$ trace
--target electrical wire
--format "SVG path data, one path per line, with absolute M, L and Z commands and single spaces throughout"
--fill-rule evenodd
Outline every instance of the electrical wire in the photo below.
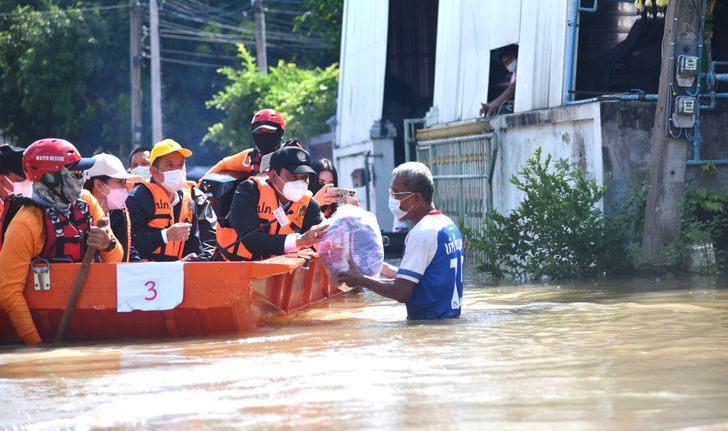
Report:
M 94 7 L 82 8 L 73 8 L 61 9 L 62 11 L 71 12 L 89 12 L 104 11 L 120 9 L 125 9 L 131 7 L 127 4 L 123 5 L 101 6 Z M 22 16 L 25 12 L 10 12 L 6 13 L 0 13 L 0 17 L 13 17 Z M 37 13 L 43 15 L 57 12 L 54 10 L 33 10 L 32 13 Z

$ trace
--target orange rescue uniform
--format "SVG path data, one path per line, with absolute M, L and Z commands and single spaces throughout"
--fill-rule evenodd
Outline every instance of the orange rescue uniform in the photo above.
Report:
M 242 178 L 244 179 L 252 175 L 257 174 L 257 172 L 253 172 L 252 165 L 252 154 L 254 150 L 253 148 L 244 150 L 239 153 L 226 157 L 220 161 L 209 170 L 205 175 L 216 174 L 225 174 L 230 175 L 238 179 Z
M 256 184 L 260 194 L 260 198 L 257 206 L 258 218 L 260 225 L 260 230 L 269 234 L 284 235 L 301 232 L 306 212 L 313 195 L 308 190 L 300 201 L 291 203 L 285 214 L 290 222 L 285 226 L 280 225 L 272 211 L 279 207 L 279 201 L 274 189 L 264 176 L 256 176 L 251 178 Z M 227 260 L 256 260 L 262 257 L 254 256 L 242 243 L 237 241 L 237 231 L 232 228 L 225 228 L 221 234 L 218 229 L 218 242 L 224 250 L 222 254 Z
M 34 324 L 30 311 L 23 294 L 32 259 L 39 255 L 43 249 L 46 241 L 44 211 L 40 208 L 33 206 L 27 205 L 22 207 L 14 217 L 8 227 L 0 254 L 0 268 L 2 268 L 2 277 L 0 277 L 0 306 L 8 315 L 18 334 L 26 344 L 31 345 L 39 343 L 41 339 Z M 81 197 L 88 205 L 88 209 L 94 225 L 105 215 L 97 201 L 88 191 L 84 190 Z M 120 262 L 124 254 L 121 245 L 117 242 L 116 247 L 108 252 L 99 252 L 103 262 Z
M 226 157 L 220 161 L 207 172 L 206 175 L 215 174 L 224 174 L 229 175 L 237 179 L 246 179 L 252 175 L 258 174 L 252 170 L 252 156 L 254 149 L 250 148 L 233 155 Z M 239 247 L 230 247 L 237 238 L 237 232 L 232 228 L 227 226 L 224 220 L 219 219 L 216 228 L 216 237 L 218 248 L 224 250 L 220 253 L 228 260 L 234 257 L 228 254 L 238 255 L 237 251 Z

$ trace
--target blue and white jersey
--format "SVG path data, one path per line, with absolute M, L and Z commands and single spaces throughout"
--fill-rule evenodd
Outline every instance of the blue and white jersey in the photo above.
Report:
M 434 319 L 455 318 L 460 316 L 463 290 L 463 265 L 464 257 L 462 235 L 450 218 L 437 211 L 432 211 L 416 224 L 406 237 L 404 253 L 397 277 L 417 283 L 409 300 L 406 304 L 409 319 Z

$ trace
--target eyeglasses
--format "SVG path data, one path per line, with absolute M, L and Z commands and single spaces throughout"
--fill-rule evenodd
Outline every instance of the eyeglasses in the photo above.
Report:
M 409 195 L 414 193 L 415 192 L 408 191 L 398 192 L 394 192 L 390 187 L 389 191 L 389 195 L 394 198 L 396 199 L 398 195 L 402 195 L 404 194 Z

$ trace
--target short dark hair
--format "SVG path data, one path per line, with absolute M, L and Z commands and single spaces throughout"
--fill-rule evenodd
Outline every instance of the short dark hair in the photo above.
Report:
M 517 57 L 519 48 L 517 44 L 512 44 L 499 48 L 498 51 L 498 59 L 502 62 L 504 57 L 509 56 Z
M 151 152 L 152 148 L 145 146 L 138 145 L 133 148 L 130 152 L 129 157 L 129 163 L 131 166 L 133 156 L 137 153 L 146 151 Z
M 398 176 L 402 178 L 408 191 L 421 193 L 426 202 L 431 204 L 433 199 L 434 191 L 434 181 L 430 171 L 424 163 L 416 162 L 407 162 L 396 167 L 391 175 L 394 177 Z

